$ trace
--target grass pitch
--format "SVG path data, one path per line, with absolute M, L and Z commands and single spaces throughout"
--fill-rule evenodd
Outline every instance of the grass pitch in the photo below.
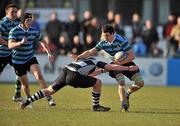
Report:
M 101 100 L 101 104 L 106 106 L 110 106 L 111 110 L 108 112 L 93 112 L 92 109 L 91 93 L 91 89 L 74 89 L 68 86 L 64 88 L 55 94 L 53 96 L 57 104 L 57 106 L 53 108 L 49 107 L 46 98 L 33 103 L 33 109 L 20 110 L 20 104 L 12 102 L 12 97 L 14 93 L 14 84 L 0 84 L 0 126 L 180 126 L 180 87 L 146 86 L 137 92 L 133 94 L 130 98 L 130 113 L 124 113 L 120 112 L 120 104 L 118 95 L 117 90 L 117 85 L 103 85 L 102 90 Z M 32 94 L 38 90 L 39 86 L 35 85 L 31 85 L 31 90 Z

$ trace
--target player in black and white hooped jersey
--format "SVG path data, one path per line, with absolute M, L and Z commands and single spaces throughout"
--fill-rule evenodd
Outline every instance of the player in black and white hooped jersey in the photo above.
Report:
M 44 89 L 42 89 L 37 92 L 29 98 L 21 105 L 21 109 L 23 109 L 28 105 L 33 102 L 42 98 L 53 94 L 65 86 L 69 85 L 75 88 L 84 88 L 93 87 L 92 95 L 93 107 L 93 111 L 108 111 L 111 109 L 108 107 L 100 106 L 99 101 L 101 93 L 101 81 L 93 76 L 97 75 L 104 72 L 105 71 L 112 70 L 123 71 L 121 70 L 128 71 L 133 71 L 138 69 L 138 67 L 136 66 L 122 66 L 114 64 L 108 64 L 104 62 L 100 61 L 97 61 L 94 57 L 90 57 L 88 58 L 79 60 L 71 63 L 64 67 L 64 68 L 60 74 L 54 82 L 48 88 Z

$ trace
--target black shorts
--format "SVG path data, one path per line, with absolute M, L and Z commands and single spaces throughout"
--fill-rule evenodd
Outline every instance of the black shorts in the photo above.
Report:
M 139 68 L 138 70 L 132 71 L 110 71 L 109 74 L 112 78 L 115 78 L 117 74 L 121 73 L 131 80 L 132 76 L 137 73 L 141 73 L 140 72 Z M 129 62 L 129 63 L 124 64 L 121 66 L 133 66 L 137 65 L 133 62 Z
M 38 62 L 36 58 L 37 57 L 33 57 L 33 58 L 24 64 L 13 64 L 14 69 L 17 76 L 22 76 L 27 74 L 27 71 L 31 71 L 30 70 L 31 65 L 36 64 L 38 64 Z
M 77 72 L 72 71 L 66 68 L 64 68 L 61 72 L 57 79 L 53 82 L 52 86 L 53 90 L 57 91 L 58 90 L 67 85 L 69 85 L 75 88 L 86 88 L 94 86 L 97 80 L 96 78 L 90 76 L 86 76 L 82 75 Z
M 4 57 L 0 57 L 0 72 L 4 72 L 3 71 L 7 64 L 8 64 L 12 66 L 12 56 L 10 55 L 11 56 Z

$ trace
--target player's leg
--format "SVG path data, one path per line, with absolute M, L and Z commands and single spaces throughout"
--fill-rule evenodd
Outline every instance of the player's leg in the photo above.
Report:
M 53 83 L 53 84 L 48 87 L 49 88 L 42 89 L 37 92 L 26 100 L 21 106 L 21 109 L 23 109 L 28 105 L 31 103 L 43 98 L 46 96 L 48 96 L 52 95 L 62 88 L 68 84 L 65 83 L 66 79 L 66 73 L 64 73 L 64 70 Z
M 16 76 L 15 85 L 15 95 L 13 97 L 13 101 L 16 102 L 20 102 L 24 99 L 21 97 L 21 83 L 19 78 L 17 77 L 19 76 Z
M 101 81 L 98 79 L 91 76 L 86 76 L 78 74 L 78 73 L 67 70 L 71 77 L 70 78 L 74 77 L 73 78 L 73 82 L 71 79 L 68 84 L 76 88 L 78 87 L 82 88 L 86 88 L 93 87 L 92 95 L 93 111 L 101 111 L 106 112 L 104 111 L 109 111 L 110 109 L 109 107 L 105 107 L 100 105 L 99 102 L 101 94 Z
M 131 79 L 133 82 L 134 80 L 134 84 L 130 87 L 127 89 L 127 95 L 129 98 L 130 94 L 131 94 L 136 91 L 143 87 L 144 85 L 144 81 L 142 77 L 139 73 L 137 73 L 133 75 Z
M 118 92 L 121 103 L 122 112 L 123 111 L 128 111 L 128 104 L 125 93 L 125 79 L 123 74 L 121 73 L 120 73 L 116 75 L 116 79 L 119 85 L 118 86 Z
M 43 76 L 42 76 L 40 68 L 38 64 L 33 64 L 30 66 L 30 70 L 38 81 L 40 85 L 40 86 L 42 89 L 47 88 L 47 85 L 45 81 Z M 50 106 L 55 106 L 56 104 L 54 100 L 53 101 L 52 96 L 46 96 L 46 97 L 48 101 Z
M 106 112 L 104 111 L 108 111 L 111 109 L 109 107 L 105 107 L 100 105 L 99 102 L 101 94 L 101 82 L 98 78 L 97 80 L 93 87 L 92 96 L 93 107 L 93 111 L 101 111 Z
M 26 74 L 25 75 L 19 76 L 19 78 L 22 84 L 22 88 L 27 97 L 27 98 L 31 96 L 30 94 L 30 90 L 28 82 L 28 78 Z
M 129 78 L 130 80 L 134 81 L 134 84 L 130 87 L 128 88 L 126 92 L 126 96 L 128 103 L 128 105 L 130 105 L 129 102 L 130 94 L 131 94 L 136 91 L 140 89 L 140 88 L 144 86 L 144 81 L 140 73 L 139 69 L 135 71 L 130 71 L 124 72 L 125 76 Z M 134 65 L 136 64 L 132 62 L 128 65 Z
M 55 93 L 56 91 L 55 92 L 52 88 L 52 86 L 47 87 L 49 88 L 45 88 L 38 91 L 33 95 L 29 97 L 26 101 L 21 104 L 21 109 L 23 109 L 33 102 L 34 102 L 38 100 L 51 95 Z
M 13 97 L 13 101 L 22 101 L 23 99 L 21 96 L 21 84 L 19 80 L 20 79 L 16 79 L 16 83 L 15 94 Z M 1 74 L 8 63 L 12 66 L 11 56 L 6 57 L 0 58 L 0 76 Z

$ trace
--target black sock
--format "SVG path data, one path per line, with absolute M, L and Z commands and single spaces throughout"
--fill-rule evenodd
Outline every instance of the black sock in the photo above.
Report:
M 98 92 L 94 92 L 93 90 L 92 95 L 93 106 L 98 106 L 99 105 L 100 93 Z
M 21 97 L 21 83 L 19 79 L 16 79 L 15 86 L 15 97 Z

